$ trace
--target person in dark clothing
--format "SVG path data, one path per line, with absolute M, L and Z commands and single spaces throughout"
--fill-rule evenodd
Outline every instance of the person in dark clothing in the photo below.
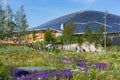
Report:
M 86 53 L 85 49 L 82 49 L 84 53 L 85 51 Z
M 34 45 L 31 43 L 30 42 L 30 47 L 34 49 Z

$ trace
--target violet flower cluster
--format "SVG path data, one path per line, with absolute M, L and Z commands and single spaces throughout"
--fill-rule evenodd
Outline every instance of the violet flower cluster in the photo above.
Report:
M 107 68 L 107 64 L 105 63 L 99 63 L 89 62 L 85 62 L 87 61 L 83 58 L 77 58 L 75 62 L 76 62 L 77 67 L 81 69 L 82 67 L 84 70 L 94 68 L 101 71 L 101 70 L 105 70 L 103 69 Z
M 14 79 L 15 80 L 55 80 L 53 79 L 58 80 L 63 79 L 72 80 L 73 76 L 73 72 L 69 69 L 61 70 L 60 71 L 58 70 L 44 71 L 35 71 L 31 72 L 33 71 L 28 71 L 20 69 L 17 69 L 12 72 L 12 76 Z

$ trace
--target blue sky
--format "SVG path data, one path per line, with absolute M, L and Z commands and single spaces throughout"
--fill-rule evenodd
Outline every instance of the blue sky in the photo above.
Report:
M 67 14 L 83 10 L 90 10 L 105 11 L 105 9 L 110 13 L 118 15 L 120 15 L 120 0 L 6 0 L 8 5 L 10 5 L 14 12 L 14 13 L 18 10 L 21 5 L 24 5 L 25 11 L 25 12 L 27 16 L 29 27 L 30 28 L 38 26 L 48 21 L 53 19 L 64 15 Z

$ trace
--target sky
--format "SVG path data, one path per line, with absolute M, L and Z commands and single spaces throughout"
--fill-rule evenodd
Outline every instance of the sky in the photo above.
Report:
M 106 10 L 110 13 L 115 14 L 120 16 L 120 0 L 6 0 L 6 3 L 10 5 L 13 10 L 14 14 L 19 9 L 21 5 L 24 5 L 25 13 L 26 13 L 29 26 L 29 28 L 37 27 L 38 26 L 46 22 L 61 16 L 75 12 L 79 11 L 88 10 L 104 11 L 103 12 Z

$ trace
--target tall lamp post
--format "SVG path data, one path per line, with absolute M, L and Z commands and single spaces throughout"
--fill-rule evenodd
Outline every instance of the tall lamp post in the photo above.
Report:
M 107 39 L 106 37 L 107 33 L 106 24 L 106 19 L 108 11 L 105 11 L 104 22 L 104 30 L 105 28 L 104 35 L 104 44 L 105 52 L 107 52 L 106 44 L 107 40 L 106 42 Z
M 112 28 L 112 27 L 107 25 L 106 27 L 106 24 L 106 20 L 108 13 L 108 11 L 105 11 L 104 22 L 105 23 L 101 23 L 96 21 L 92 21 L 84 23 L 74 23 L 77 24 L 82 24 L 83 25 L 89 23 L 93 23 L 94 22 L 99 24 L 104 25 L 104 34 L 103 32 L 104 36 L 104 48 L 106 53 L 107 51 L 106 45 L 107 41 L 107 29 L 105 28 L 108 27 Z

